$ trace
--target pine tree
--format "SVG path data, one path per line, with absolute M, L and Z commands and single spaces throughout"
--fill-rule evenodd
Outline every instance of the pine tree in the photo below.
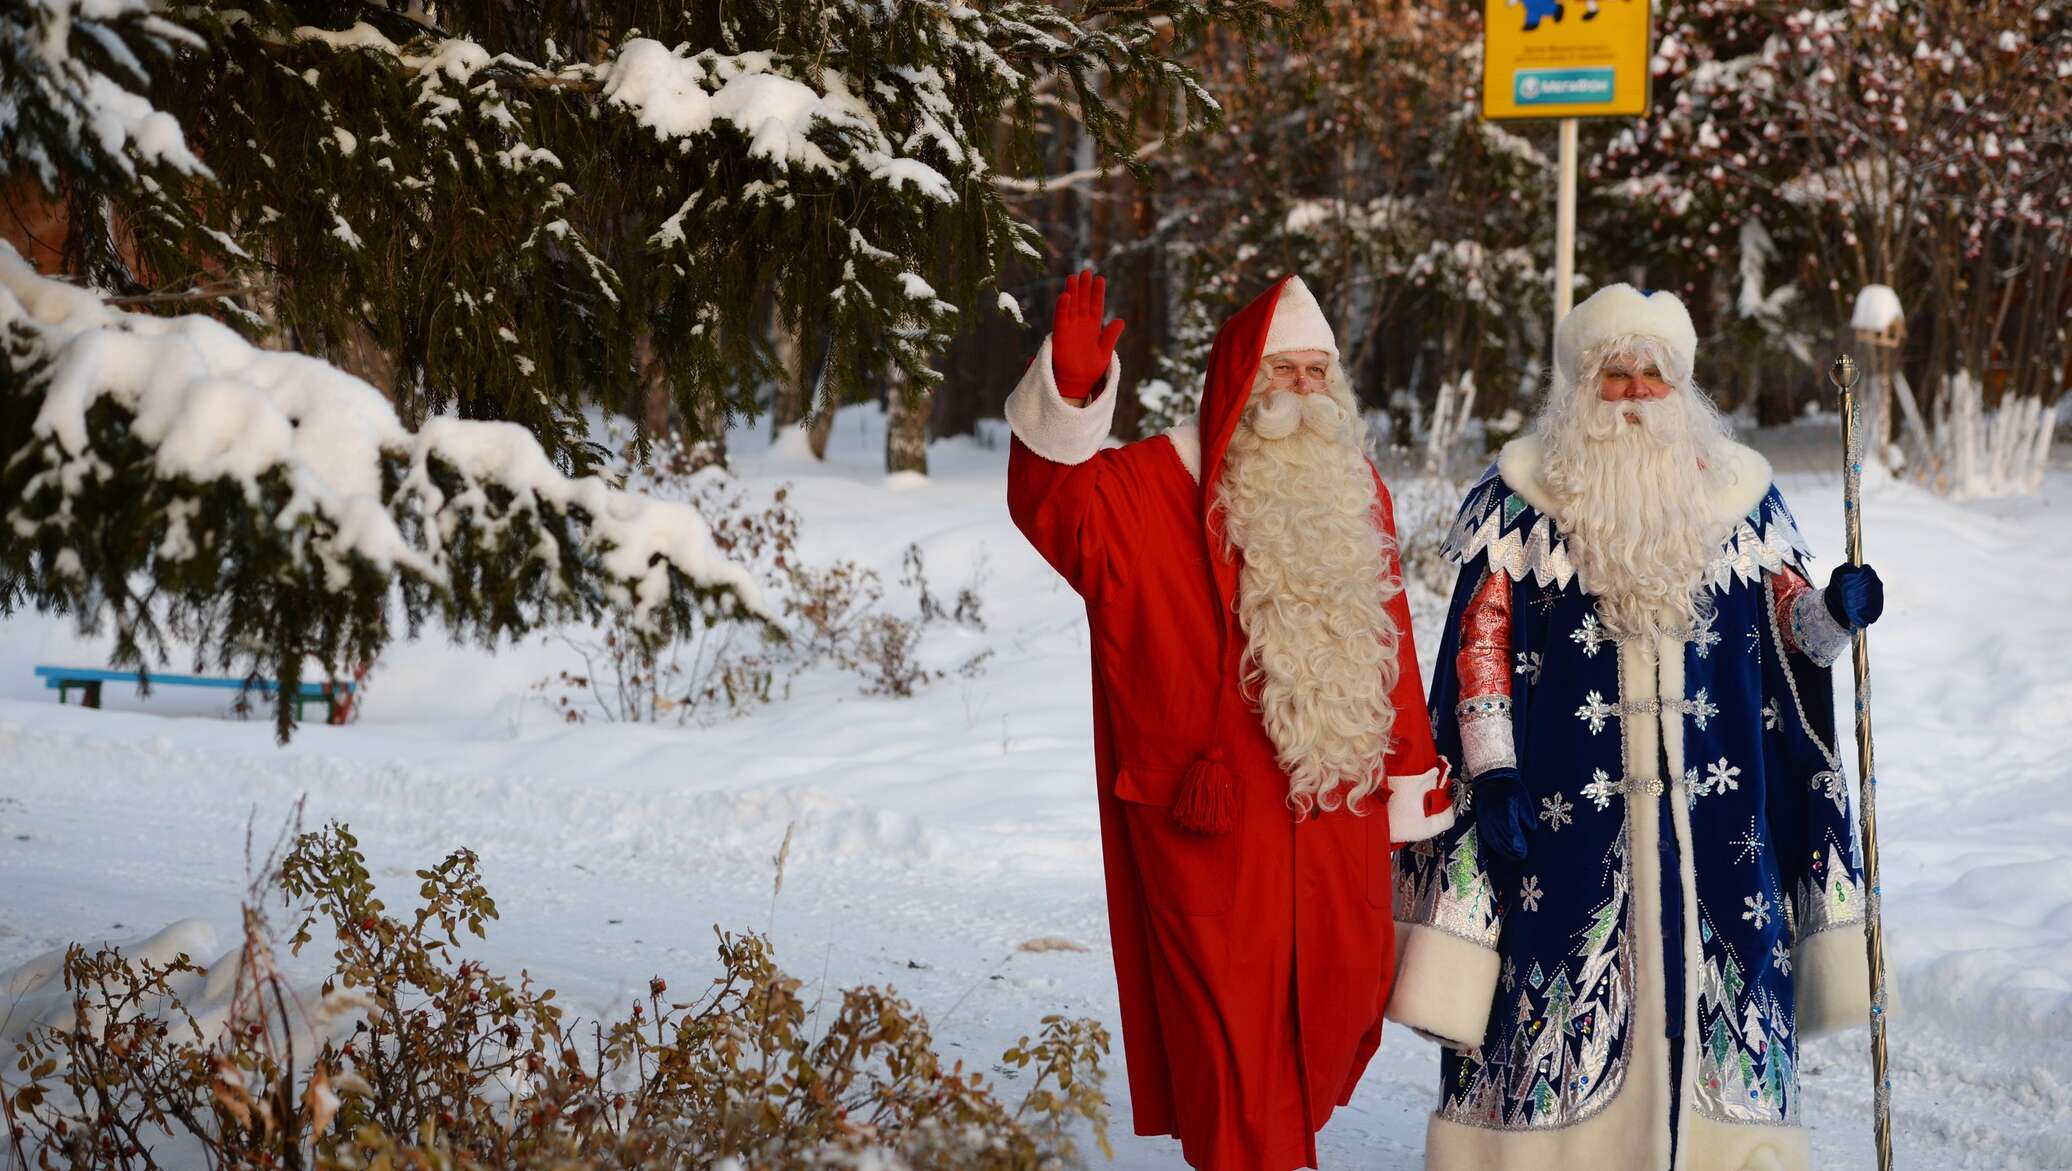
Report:
M 1159 99 L 1177 134 L 1207 124 L 1216 108 L 1181 57 L 1209 26 L 1253 36 L 1279 17 L 1268 0 L 1097 0 L 1067 15 L 1046 3 L 915 0 L 889 7 L 855 0 L 770 0 L 721 8 L 630 2 L 400 4 L 272 0 L 195 6 L 151 21 L 179 56 L 139 91 L 178 122 L 217 181 L 165 188 L 213 233 L 184 235 L 184 264 L 157 252 L 140 282 L 154 288 L 208 274 L 260 287 L 219 310 L 317 355 L 338 356 L 359 339 L 393 360 L 390 391 L 407 421 L 441 411 L 524 424 L 563 466 L 582 471 L 597 454 L 584 446 L 579 412 L 588 401 L 619 407 L 637 400 L 643 365 L 660 369 L 685 423 L 753 409 L 755 387 L 777 376 L 769 325 L 799 340 L 819 412 L 897 367 L 920 392 L 936 378 L 928 363 L 978 307 L 1000 303 L 999 272 L 1015 255 L 1038 256 L 1039 236 L 1002 201 L 995 175 L 1032 166 L 1037 86 L 1065 98 L 1103 158 L 1121 160 L 1126 106 Z M 119 216 L 142 234 L 169 234 L 138 211 L 135 187 L 104 182 Z
M 87 630 L 113 625 L 115 665 L 146 672 L 178 643 L 193 647 L 197 665 L 278 680 L 277 733 L 284 741 L 293 729 L 294 696 L 311 659 L 333 679 L 374 658 L 402 624 L 413 635 L 427 619 L 487 645 L 556 623 L 617 618 L 628 637 L 651 649 L 703 624 L 775 621 L 746 572 L 722 557 L 701 517 L 687 504 L 634 497 L 592 477 L 566 478 L 525 430 L 505 423 L 436 419 L 411 432 L 375 388 L 306 355 L 260 351 L 208 317 L 154 318 L 112 310 L 87 291 L 33 274 L 10 246 L 0 242 L 0 400 L 10 455 L 0 467 L 0 615 L 22 604 L 76 616 Z
M 42 0 L 0 8 L 0 188 L 32 183 L 91 230 L 80 290 L 42 277 L 0 247 L 0 614 L 25 603 L 116 626 L 115 662 L 142 669 L 183 641 L 223 668 L 279 678 L 282 738 L 307 658 L 334 674 L 370 659 L 389 638 L 393 603 L 412 632 L 427 618 L 490 642 L 561 621 L 619 615 L 641 640 L 665 640 L 694 622 L 763 619 L 747 579 L 717 555 L 696 513 L 627 496 L 584 474 L 597 463 L 581 414 L 596 405 L 714 437 L 774 372 L 773 335 L 797 338 L 819 415 L 894 370 L 920 394 L 935 376 L 928 363 L 979 305 L 1020 312 L 997 283 L 1012 257 L 1039 255 L 1040 236 L 1002 201 L 999 175 L 1032 166 L 1037 86 L 1063 99 L 1103 159 L 1123 164 L 1128 108 L 1157 104 L 1176 133 L 1207 125 L 1217 110 L 1184 55 L 1209 28 L 1254 37 L 1286 16 L 1271 0 L 1093 0 L 1068 14 L 1040 1 L 757 0 L 721 8 L 640 0 L 502 0 L 466 5 L 397 0 L 260 0 L 167 7 L 144 0 Z M 107 297 L 210 314 L 169 320 L 113 310 Z M 380 381 L 372 387 L 312 358 L 262 353 L 251 342 L 333 360 Z

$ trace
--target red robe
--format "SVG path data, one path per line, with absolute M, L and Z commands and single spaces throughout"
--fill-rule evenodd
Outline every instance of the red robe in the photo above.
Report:
M 1298 820 L 1285 803 L 1289 784 L 1255 707 L 1235 692 L 1245 639 L 1233 605 L 1239 575 L 1205 506 L 1254 379 L 1281 282 L 1223 326 L 1213 347 L 1197 427 L 1102 451 L 1115 394 L 1079 409 L 1057 395 L 1047 341 L 1007 405 L 1015 433 L 1009 472 L 1009 510 L 1028 539 L 1085 599 L 1092 636 L 1095 750 L 1110 924 L 1136 1133 L 1176 1136 L 1195 1168 L 1268 1171 L 1315 1165 L 1314 1133 L 1350 1095 L 1378 1043 L 1393 972 L 1391 846 L 1437 833 L 1452 821 L 1449 787 L 1432 739 L 1405 599 L 1399 593 L 1388 609 L 1401 634 L 1386 800 Z M 1236 791 L 1234 827 L 1219 835 L 1183 828 L 1170 813 L 1191 764 L 1217 750 Z M 1376 513 L 1393 538 L 1391 500 L 1376 474 Z M 1391 541 L 1388 573 L 1400 577 Z

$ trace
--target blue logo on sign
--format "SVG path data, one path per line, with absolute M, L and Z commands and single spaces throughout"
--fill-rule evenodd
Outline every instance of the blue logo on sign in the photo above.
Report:
M 1609 103 L 1614 97 L 1614 70 L 1610 67 L 1543 69 L 1520 70 L 1514 76 L 1514 100 L 1520 105 Z

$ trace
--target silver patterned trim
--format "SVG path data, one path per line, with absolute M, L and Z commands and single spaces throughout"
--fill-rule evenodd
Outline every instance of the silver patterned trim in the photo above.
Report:
M 1516 767 L 1517 761 L 1513 728 L 1513 703 L 1509 696 L 1490 694 L 1462 700 L 1456 707 L 1462 743 L 1462 762 L 1467 776 L 1472 779 L 1497 768 Z
M 1793 641 L 1801 652 L 1819 666 L 1826 667 L 1837 661 L 1853 641 L 1853 632 L 1835 620 L 1825 604 L 1825 588 L 1805 591 L 1795 602 L 1790 613 L 1790 626 Z
M 1795 945 L 1802 945 L 1813 936 L 1836 929 L 1862 925 L 1866 913 L 1865 894 L 1861 882 L 1852 876 L 1843 851 L 1831 841 L 1825 845 L 1825 860 L 1816 868 L 1825 872 L 1819 878 L 1810 870 L 1798 881 L 1790 907 L 1793 921 L 1788 924 L 1795 933 Z
M 1513 702 L 1509 696 L 1494 693 L 1461 700 L 1456 707 L 1456 713 L 1464 720 L 1499 716 L 1509 718 L 1513 710 Z
M 1524 510 L 1522 498 L 1516 507 L 1505 506 L 1513 492 L 1492 472 L 1473 490 L 1442 547 L 1442 556 L 1465 567 L 1486 550 L 1491 568 L 1504 570 L 1514 581 L 1523 581 L 1529 574 L 1542 589 L 1552 584 L 1564 589 L 1577 573 L 1549 517 L 1541 515 L 1529 531 L 1502 532 L 1507 523 Z
M 1775 572 L 1787 564 L 1802 566 L 1812 555 L 1789 513 L 1775 504 L 1764 510 L 1759 504 L 1757 510 L 1740 522 L 1726 540 L 1721 554 L 1708 569 L 1706 579 L 1715 590 L 1724 592 L 1734 579 L 1753 584 L 1764 572 Z
M 1700 730 L 1705 729 L 1708 719 L 1718 714 L 1719 708 L 1710 702 L 1707 689 L 1701 688 L 1694 699 L 1655 699 L 1620 702 L 1612 713 L 1622 718 L 1663 714 L 1695 716 Z
M 1564 589 L 1578 572 L 1566 548 L 1565 539 L 1543 513 L 1528 529 L 1503 529 L 1527 508 L 1509 505 L 1513 492 L 1492 472 L 1473 491 L 1442 546 L 1442 556 L 1464 567 L 1485 552 L 1490 564 L 1521 583 L 1529 574 L 1542 589 L 1551 584 Z M 1736 580 L 1749 584 L 1787 565 L 1803 567 L 1812 554 L 1786 508 L 1765 498 L 1723 540 L 1721 550 L 1700 579 L 1722 593 Z
M 1456 1098 L 1443 1089 L 1436 1115 L 1459 1125 L 1508 1134 L 1559 1131 L 1587 1121 L 1608 1107 L 1626 1089 L 1636 1041 L 1634 1030 L 1640 1026 L 1635 1008 L 1637 955 L 1632 926 L 1634 907 L 1630 896 L 1636 877 L 1633 843 L 1633 816 L 1630 807 L 1621 821 L 1616 847 L 1619 857 L 1613 877 L 1611 898 L 1616 905 L 1615 923 L 1604 942 L 1612 945 L 1608 954 L 1601 947 L 1585 959 L 1583 971 L 1606 965 L 1612 970 L 1604 977 L 1614 982 L 1624 1026 L 1616 1052 L 1607 1041 L 1597 1053 L 1600 1063 L 1587 1101 L 1578 1108 L 1562 1110 L 1556 1118 L 1520 1123 L 1507 1119 L 1486 1117 L 1492 1096 L 1500 1103 L 1519 1100 L 1500 1084 L 1504 1068 L 1473 1057 L 1478 1072 L 1470 1091 Z M 1568 1020 L 1557 1033 L 1565 1033 Z
M 1410 844 L 1397 857 L 1394 896 L 1394 919 L 1422 926 L 1490 950 L 1497 949 L 1501 924 L 1495 892 L 1479 857 L 1479 836 L 1471 830 L 1444 844 L 1437 837 Z

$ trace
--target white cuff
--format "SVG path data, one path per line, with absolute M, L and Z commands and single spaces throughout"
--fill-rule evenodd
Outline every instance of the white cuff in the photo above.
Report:
M 1449 782 L 1449 766 L 1443 759 L 1439 766 L 1422 774 L 1411 776 L 1391 776 L 1387 778 L 1388 798 L 1388 823 L 1392 845 L 1399 845 L 1427 839 L 1451 827 L 1455 819 L 1455 811 L 1449 794 L 1446 806 L 1436 813 L 1426 814 L 1425 795 L 1434 791 L 1444 792 Z
M 1853 642 L 1853 632 L 1836 621 L 1825 604 L 1825 588 L 1802 592 L 1793 605 L 1789 619 L 1792 638 L 1798 649 L 1819 666 L 1826 667 L 1837 661 Z
M 1508 696 L 1492 694 L 1463 700 L 1456 707 L 1461 738 L 1464 775 L 1470 779 L 1480 777 L 1492 769 L 1518 766 L 1515 748 L 1512 700 Z
M 1475 1049 L 1483 1042 L 1494 999 L 1499 971 L 1497 951 L 1428 926 L 1396 920 L 1394 924 L 1397 967 L 1384 1017 L 1459 1049 Z
M 1869 968 L 1863 926 L 1860 920 L 1815 933 L 1799 940 L 1794 949 L 1794 980 L 1799 1035 L 1801 1039 L 1869 1023 L 1870 1012 Z M 1886 1012 L 1891 1011 L 1892 999 L 1889 967 Z
M 1015 436 L 1035 454 L 1054 463 L 1074 465 L 1086 462 L 1102 449 L 1109 432 L 1120 393 L 1120 356 L 1112 356 L 1106 378 L 1106 390 L 1082 407 L 1066 402 L 1057 387 L 1051 362 L 1053 341 L 1047 336 L 1029 367 L 1006 402 L 1004 412 Z

